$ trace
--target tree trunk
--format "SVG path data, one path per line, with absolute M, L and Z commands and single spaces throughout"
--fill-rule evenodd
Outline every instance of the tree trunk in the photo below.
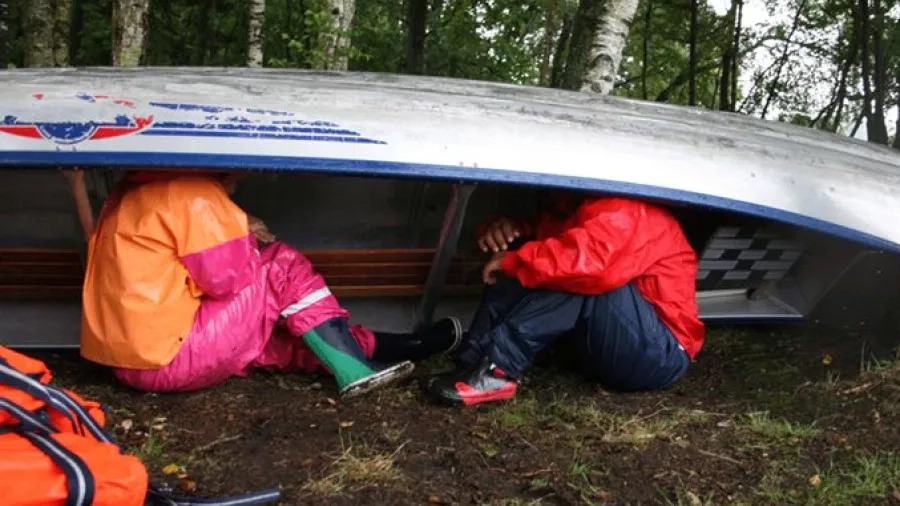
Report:
M 210 13 L 215 10 L 215 0 L 204 0 L 198 7 L 198 11 L 196 17 L 195 36 L 190 59 L 192 66 L 203 66 L 206 62 L 206 57 L 208 50 L 208 42 L 211 38 Z
M 84 27 L 84 17 L 83 0 L 72 0 L 71 13 L 71 21 L 69 33 L 69 51 L 68 60 L 71 65 L 76 66 L 79 64 L 78 59 L 78 55 L 80 48 L 80 44 Z
M 546 0 L 544 39 L 544 46 L 539 76 L 539 86 L 548 86 L 550 83 L 551 59 L 554 48 L 554 36 L 556 32 L 555 22 L 556 24 L 555 16 L 557 8 L 557 0 Z
M 870 31 L 873 41 L 873 50 L 874 64 L 872 80 L 872 97 L 875 104 L 871 114 L 867 118 L 867 137 L 869 141 L 886 145 L 890 142 L 886 128 L 885 107 L 886 82 L 883 21 L 884 15 L 880 0 L 872 0 L 873 19 L 873 25 Z
M 582 75 L 584 75 L 591 38 L 596 31 L 598 21 L 603 11 L 602 6 L 603 0 L 580 0 L 572 21 L 572 26 L 569 37 L 564 71 L 560 80 L 560 86 L 565 89 L 576 90 L 580 88 Z
M 592 11 L 599 13 L 592 24 L 596 28 L 591 35 L 587 49 L 583 76 L 580 76 L 578 89 L 582 91 L 608 95 L 616 83 L 616 78 L 628 38 L 628 34 L 639 0 L 582 0 L 582 3 L 589 2 L 597 4 Z
M 325 48 L 325 68 L 332 70 L 347 70 L 348 64 L 348 50 L 350 46 L 350 30 L 355 12 L 355 0 L 328 0 L 331 16 L 331 25 Z
M 793 19 L 792 25 L 784 43 L 784 48 L 778 62 L 775 74 L 770 82 L 768 93 L 762 110 L 760 115 L 761 119 L 765 119 L 771 104 L 774 99 L 779 93 L 780 79 L 784 68 L 787 63 L 790 50 L 794 35 L 799 27 L 802 16 L 807 0 L 802 0 L 798 6 L 797 10 Z
M 690 13 L 689 50 L 689 94 L 688 105 L 692 106 L 696 106 L 696 91 L 697 69 L 697 49 L 698 27 L 698 20 L 699 0 L 691 0 Z
M 895 131 L 892 146 L 895 149 L 900 150 L 900 105 L 897 108 L 898 111 L 897 118 L 895 125 Z M 898 81 L 898 88 L 900 88 L 900 81 Z
M 847 95 L 847 86 L 850 73 L 859 53 L 859 38 L 857 35 L 859 28 L 857 20 L 855 19 L 850 29 L 850 33 L 844 36 L 844 39 L 848 41 L 848 46 L 847 53 L 840 72 L 835 102 L 833 117 L 827 117 L 824 122 L 824 128 L 829 131 L 836 132 L 840 129 L 843 117 L 843 112 Z
M 427 29 L 428 5 L 428 0 L 407 0 L 407 50 L 406 71 L 411 74 L 425 74 L 425 44 Z
M 550 80 L 550 86 L 553 88 L 562 88 L 564 76 L 568 57 L 568 49 L 571 38 L 574 16 L 570 11 L 566 10 L 559 36 L 557 39 L 552 62 Z
M 732 52 L 733 56 L 732 61 L 730 90 L 731 92 L 729 111 L 734 112 L 737 101 L 738 84 L 740 57 L 741 52 L 740 47 L 743 16 L 743 0 L 736 0 L 737 8 L 734 36 L 734 42 Z
M 70 54 L 69 49 L 70 33 L 72 20 L 71 16 L 72 12 L 72 0 L 55 0 L 55 6 L 53 30 L 53 55 L 54 61 L 57 66 L 67 66 L 69 62 L 69 58 Z
M 642 52 L 641 85 L 641 95 L 643 100 L 648 100 L 647 77 L 650 55 L 650 46 L 649 42 L 650 36 L 653 7 L 653 0 L 648 0 L 644 20 L 644 34 Z
M 265 0 L 250 0 L 248 3 L 248 39 L 247 66 L 253 68 L 258 68 L 263 66 L 263 31 L 266 7 Z
M 113 66 L 134 67 L 140 65 L 147 43 L 147 33 L 150 4 L 150 0 L 113 0 L 112 4 L 113 30 Z
M 872 92 L 870 79 L 871 75 L 870 62 L 871 55 L 869 49 L 869 17 L 868 0 L 859 0 L 855 12 L 857 19 L 859 29 L 857 35 L 860 41 L 860 50 L 861 74 L 863 85 L 863 95 L 862 114 L 866 119 L 868 124 L 872 114 Z
M 29 0 L 26 6 L 24 20 L 25 43 L 24 62 L 26 67 L 50 67 L 55 66 L 53 50 L 53 31 L 55 18 L 52 0 Z
M 720 77 L 718 85 L 719 97 L 719 102 L 718 109 L 724 111 L 732 111 L 734 103 L 731 100 L 732 96 L 731 89 L 733 85 L 732 73 L 734 69 L 734 61 L 736 61 L 736 51 L 734 43 L 734 32 L 736 28 L 736 14 L 737 4 L 736 0 L 732 0 L 731 6 L 726 16 L 726 25 L 731 31 L 731 37 L 728 38 L 728 44 L 722 54 L 720 72 Z

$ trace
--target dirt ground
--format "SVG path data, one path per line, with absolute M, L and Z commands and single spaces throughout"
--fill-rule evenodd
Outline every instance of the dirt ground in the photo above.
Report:
M 111 410 L 110 424 L 121 443 L 144 460 L 156 480 L 197 495 L 211 496 L 279 486 L 284 490 L 284 504 L 486 504 L 502 505 L 687 504 L 900 504 L 900 362 L 889 345 L 853 335 L 824 336 L 811 331 L 711 329 L 706 346 L 686 378 L 669 392 L 650 394 L 610 394 L 553 368 L 536 368 L 527 379 L 517 400 L 508 404 L 459 410 L 424 403 L 414 383 L 388 390 L 369 398 L 341 404 L 329 377 L 277 376 L 260 373 L 199 394 L 165 396 L 141 395 L 115 385 L 108 373 L 79 361 L 75 355 L 36 354 L 51 365 L 59 383 L 107 404 Z M 421 372 L 447 367 L 441 359 L 420 366 Z

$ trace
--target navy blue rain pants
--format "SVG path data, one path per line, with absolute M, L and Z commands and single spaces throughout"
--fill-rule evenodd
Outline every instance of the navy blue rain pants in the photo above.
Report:
M 684 375 L 691 361 L 667 327 L 660 321 L 653 308 L 632 283 L 602 295 L 586 296 L 556 291 L 524 288 L 514 279 L 499 274 L 496 284 L 487 286 L 466 339 L 456 354 L 457 364 L 464 367 L 476 364 L 485 354 L 512 378 L 520 378 L 539 353 L 561 337 L 570 339 L 575 363 L 582 374 L 606 388 L 626 392 L 661 390 L 669 387 Z

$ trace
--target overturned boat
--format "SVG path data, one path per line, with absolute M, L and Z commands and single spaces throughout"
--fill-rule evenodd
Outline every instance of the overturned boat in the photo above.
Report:
M 892 310 L 900 295 L 900 229 L 892 220 L 900 214 L 900 152 L 828 133 L 731 114 L 534 87 L 408 76 L 252 69 L 141 68 L 137 69 L 37 69 L 6 71 L 0 74 L 0 210 L 0 343 L 18 347 L 77 347 L 85 231 L 108 191 L 126 169 L 252 171 L 261 175 L 245 181 L 234 199 L 251 214 L 262 218 L 279 238 L 305 251 L 357 320 L 378 329 L 401 330 L 443 314 L 470 315 L 478 299 L 483 255 L 474 248 L 473 230 L 487 215 L 527 212 L 539 188 L 562 188 L 651 199 L 672 208 L 701 259 L 697 280 L 701 317 L 707 322 L 806 322 L 840 328 L 891 331 L 899 326 Z M 59 171 L 84 170 L 68 182 Z

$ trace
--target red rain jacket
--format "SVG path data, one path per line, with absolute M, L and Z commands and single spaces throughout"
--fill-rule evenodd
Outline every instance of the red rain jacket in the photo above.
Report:
M 562 221 L 546 216 L 542 217 L 536 227 L 536 240 L 527 242 L 519 250 L 506 254 L 502 264 L 503 271 L 509 276 L 517 278 L 523 286 L 531 288 L 546 288 L 587 295 L 597 295 L 619 288 L 633 281 L 639 291 L 654 308 L 662 322 L 668 327 L 692 360 L 702 347 L 705 331 L 704 325 L 699 319 L 696 298 L 697 259 L 679 224 L 667 210 L 643 201 L 621 198 L 589 198 L 580 205 L 571 217 Z

